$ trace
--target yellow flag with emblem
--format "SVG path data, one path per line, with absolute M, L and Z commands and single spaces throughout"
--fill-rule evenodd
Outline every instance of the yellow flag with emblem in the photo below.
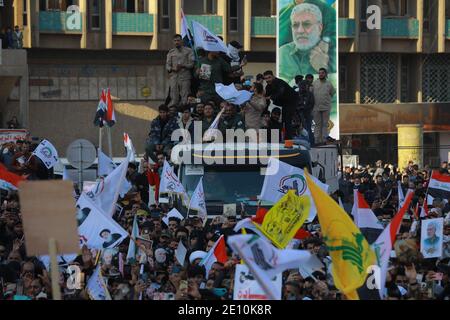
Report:
M 263 222 L 261 226 L 255 223 L 255 226 L 280 249 L 284 249 L 291 240 L 292 239 L 308 217 L 311 203 L 309 196 L 297 196 L 294 190 L 289 190 L 267 213 L 264 218 Z
M 317 209 L 317 215 L 320 223 L 324 241 L 330 254 L 332 261 L 332 273 L 335 285 L 348 299 L 355 300 L 360 299 L 356 290 L 363 285 L 367 277 L 367 270 L 369 266 L 376 265 L 376 255 L 361 232 L 348 215 L 332 198 L 323 191 L 314 183 L 309 174 L 305 172 L 307 183 Z

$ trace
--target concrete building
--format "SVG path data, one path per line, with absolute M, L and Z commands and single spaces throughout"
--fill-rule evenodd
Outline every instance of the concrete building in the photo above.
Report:
M 398 151 L 417 157 L 419 162 L 438 166 L 440 161 L 448 161 L 450 149 L 450 0 L 339 0 L 339 57 L 340 75 L 339 92 L 341 139 L 344 143 L 344 153 L 359 155 L 361 163 L 374 162 L 378 159 L 396 161 L 398 157 Z M 367 15 L 366 10 L 369 5 L 377 5 L 381 10 L 382 19 L 381 30 L 371 30 L 367 28 Z M 398 138 L 397 130 L 424 132 L 422 140 L 417 138 L 417 134 L 405 135 L 401 132 Z M 404 155 L 400 154 L 400 159 L 408 159 Z
M 150 122 L 157 114 L 157 108 L 166 98 L 168 91 L 167 75 L 164 65 L 167 52 L 172 46 L 172 36 L 181 31 L 180 17 L 182 7 L 189 22 L 195 19 L 223 37 L 226 42 L 237 40 L 243 45 L 250 63 L 246 68 L 246 74 L 251 76 L 268 69 L 275 70 L 276 15 L 276 1 L 272 0 L 57 0 L 4 0 L 0 12 L 0 29 L 19 25 L 24 33 L 24 50 L 3 50 L 3 63 L 0 67 L 0 108 L 2 127 L 14 115 L 19 116 L 19 122 L 30 130 L 32 136 L 45 137 L 52 141 L 63 156 L 69 143 L 78 138 L 85 138 L 98 145 L 98 129 L 92 126 L 101 88 L 110 87 L 115 104 L 117 123 L 113 130 L 113 156 L 125 155 L 122 139 L 123 132 L 127 131 L 132 139 L 138 153 L 143 153 Z

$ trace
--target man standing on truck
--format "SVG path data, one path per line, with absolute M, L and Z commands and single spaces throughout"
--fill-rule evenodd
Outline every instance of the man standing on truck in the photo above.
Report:
M 332 104 L 332 99 L 336 92 L 336 91 L 331 82 L 327 80 L 327 71 L 324 67 L 319 70 L 319 78 L 313 82 L 314 105 L 313 114 L 313 118 L 315 123 L 314 136 L 315 141 L 316 145 L 324 144 L 328 135 L 328 125 L 330 117 L 330 113 Z
M 298 102 L 298 96 L 297 92 L 284 81 L 278 78 L 274 77 L 273 72 L 270 70 L 264 72 L 264 78 L 267 83 L 266 90 L 266 99 L 271 99 L 275 105 L 282 107 L 282 122 L 286 131 L 284 139 L 290 139 L 294 136 L 294 131 L 292 126 L 292 122 L 293 116 L 296 110 Z
M 224 138 L 226 137 L 226 131 L 227 129 L 231 129 L 235 130 L 240 129 L 245 130 L 245 124 L 243 119 L 240 114 L 237 114 L 237 111 L 235 106 L 229 103 L 228 102 L 224 108 L 224 111 L 219 123 L 219 130 L 221 131 Z

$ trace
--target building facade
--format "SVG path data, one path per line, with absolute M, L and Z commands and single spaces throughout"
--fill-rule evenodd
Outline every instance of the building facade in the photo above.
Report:
M 339 53 L 340 81 L 339 90 L 341 137 L 346 154 L 359 155 L 361 163 L 374 162 L 378 159 L 387 160 L 397 160 L 398 148 L 398 125 L 422 125 L 424 134 L 422 147 L 411 142 L 411 154 L 420 149 L 423 153 L 423 162 L 437 167 L 440 161 L 448 161 L 450 146 L 450 0 L 339 0 Z M 367 8 L 371 5 L 376 5 L 382 10 L 381 30 L 370 30 L 367 26 Z
M 110 86 L 116 109 L 117 124 L 113 129 L 113 156 L 124 155 L 122 135 L 127 129 L 139 153 L 143 153 L 145 140 L 149 131 L 149 123 L 157 114 L 157 107 L 166 99 L 168 92 L 168 80 L 164 65 L 167 52 L 172 48 L 173 34 L 181 32 L 181 9 L 190 23 L 195 19 L 224 38 L 225 43 L 236 39 L 244 46 L 249 62 L 245 70 L 247 75 L 253 76 L 268 69 L 275 70 L 276 54 L 276 1 L 271 0 L 37 0 L 4 0 L 4 6 L 0 8 L 0 29 L 20 25 L 24 36 L 25 59 L 21 62 L 27 69 L 28 80 L 19 74 L 9 80 L 10 84 L 0 100 L 1 121 L 3 126 L 13 115 L 20 116 L 21 124 L 29 129 L 33 136 L 46 137 L 64 154 L 69 143 L 78 138 L 85 138 L 98 144 L 98 131 L 92 124 L 101 89 Z M 11 56 L 13 50 L 3 50 Z

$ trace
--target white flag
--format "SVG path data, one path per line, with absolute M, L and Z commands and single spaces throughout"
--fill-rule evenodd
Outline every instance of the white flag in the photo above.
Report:
M 94 187 L 88 192 L 86 194 L 96 205 L 102 209 L 107 216 L 112 217 L 115 211 L 115 204 L 120 194 L 124 194 L 128 191 L 130 186 L 129 182 L 125 178 L 127 172 L 128 164 L 128 159 L 126 159 L 105 178 L 100 178 Z M 128 188 L 126 192 L 125 190 Z
M 132 142 L 128 134 L 126 133 L 124 133 L 124 144 L 127 150 L 127 157 L 130 163 L 131 162 L 136 162 L 136 160 L 135 156 L 136 152 Z
M 237 90 L 234 84 L 229 84 L 231 85 L 226 86 L 220 83 L 216 83 L 215 85 L 215 89 L 218 95 L 221 97 L 225 100 L 231 103 L 236 105 L 240 105 L 243 104 L 251 99 L 253 94 L 252 92 L 244 90 Z
M 179 180 L 173 169 L 167 161 L 164 161 L 163 171 L 162 171 L 159 191 L 160 195 L 163 193 L 177 194 L 181 195 L 185 204 L 188 203 L 188 197 L 184 187 Z
M 49 169 L 52 168 L 58 161 L 58 154 L 56 148 L 47 140 L 43 140 L 37 147 L 33 153 L 33 155 L 35 155 L 40 159 L 41 159 L 44 164 L 48 170 Z
M 271 280 L 279 274 L 288 269 L 298 268 L 300 264 L 307 262 L 311 256 L 311 252 L 304 250 L 280 250 L 276 248 L 265 239 L 256 235 L 235 235 L 228 238 L 228 243 L 231 247 L 244 261 L 259 284 L 264 290 L 271 300 L 275 300 L 278 294 L 276 289 Z
M 201 218 L 204 223 L 207 218 L 207 211 L 204 192 L 203 187 L 203 177 L 201 177 L 197 186 L 191 198 L 190 204 L 189 206 L 190 208 L 198 211 L 198 214 Z
M 228 53 L 228 49 L 224 42 L 214 34 L 201 24 L 194 20 L 192 23 L 194 35 L 194 42 L 196 47 L 200 47 L 207 51 Z
M 224 108 L 223 108 L 216 117 L 212 124 L 210 126 L 205 132 L 203 136 L 203 140 L 204 142 L 208 142 L 214 140 L 219 133 L 220 135 L 220 131 L 218 131 L 219 123 L 222 115 L 224 111 Z
M 163 216 L 162 220 L 168 227 L 169 223 L 169 218 L 174 217 L 180 220 L 180 221 L 184 220 L 184 216 L 175 208 L 172 209 L 172 210 L 168 212 L 168 213 L 164 218 Z
M 187 249 L 186 248 L 183 244 L 181 240 L 180 240 L 178 244 L 177 248 L 175 251 L 175 256 L 177 260 L 181 266 L 184 266 L 185 262 L 185 258 L 187 253 Z
M 405 200 L 405 198 L 401 184 L 401 181 L 398 181 L 398 209 L 400 209 L 402 207 L 403 203 Z
M 78 210 L 77 215 L 78 231 L 80 238 L 80 247 L 85 244 L 90 248 L 99 249 L 113 248 L 121 243 L 129 234 L 115 221 L 111 218 L 105 215 L 100 208 L 93 203 L 85 194 L 82 194 L 77 203 L 77 208 Z
M 117 166 L 116 165 L 111 158 L 110 159 L 107 155 L 102 152 L 100 148 L 98 148 L 98 176 L 100 177 L 109 175 Z
M 310 197 L 310 203 L 311 203 L 309 215 L 306 222 L 311 222 L 315 217 L 317 212 L 314 200 L 312 199 L 310 191 L 307 185 L 303 170 L 282 162 L 275 158 L 270 158 L 269 161 L 261 193 L 260 199 L 275 203 L 279 201 L 290 189 L 294 189 L 298 196 L 306 195 Z M 329 186 L 321 182 L 317 178 L 312 177 L 313 181 L 323 190 L 327 193 Z
M 137 248 L 135 242 L 131 239 L 130 239 L 126 260 L 130 264 L 133 259 L 136 260 L 136 254 Z M 137 219 L 137 215 L 135 215 L 133 220 L 132 235 L 135 238 L 133 239 L 137 239 L 139 236 L 139 229 Z
M 101 267 L 99 263 L 98 265 L 94 272 L 89 279 L 87 284 L 86 289 L 91 299 L 96 300 L 112 300 L 107 288 L 106 284 L 101 274 Z

